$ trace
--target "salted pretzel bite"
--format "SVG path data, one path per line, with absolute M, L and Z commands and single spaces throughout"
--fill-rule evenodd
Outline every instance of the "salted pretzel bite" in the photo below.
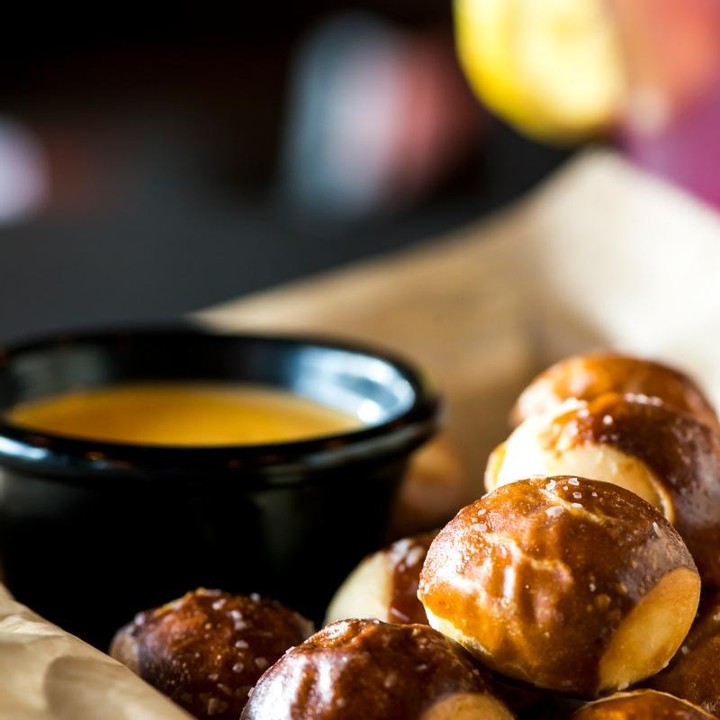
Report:
M 611 484 L 570 476 L 526 479 L 501 487 L 460 511 L 440 532 L 431 545 L 421 575 L 419 593 L 431 626 L 450 636 L 498 673 L 555 692 L 587 698 L 622 689 L 659 671 L 667 664 L 688 632 L 698 607 L 700 580 L 694 562 L 680 536 L 658 511 L 634 494 Z
M 691 414 L 701 421 L 718 427 L 718 419 L 714 407 L 696 382 L 686 374 L 663 363 L 642 358 L 612 353 L 591 353 L 569 357 L 560 361 L 545 370 L 532 380 L 519 397 L 511 413 L 511 422 L 516 426 L 529 417 L 546 412 L 571 398 L 589 401 L 609 392 L 624 395 L 628 394 L 658 398 L 671 407 Z
M 688 414 L 674 410 L 659 401 L 631 399 L 617 395 L 607 394 L 590 402 L 572 401 L 543 415 L 529 417 L 490 455 L 484 482 L 489 490 L 530 475 L 576 474 L 616 484 L 634 492 L 663 512 L 666 518 L 675 525 L 694 557 L 704 582 L 710 586 L 720 586 L 720 432 Z
M 571 716 L 570 720 L 706 720 L 714 717 L 702 709 L 686 701 L 665 693 L 648 690 L 637 691 L 617 694 L 586 705 L 578 710 Z
M 258 682 L 242 715 L 242 720 L 383 720 L 511 720 L 512 716 L 506 706 L 492 694 L 489 677 L 480 671 L 457 644 L 426 625 L 390 624 L 372 619 L 350 619 L 331 624 L 285 654 Z
M 431 531 L 399 540 L 383 549 L 364 558 L 338 589 L 328 608 L 325 620 L 326 624 L 342 619 L 371 617 L 388 622 L 405 623 L 428 623 L 424 609 L 417 597 L 417 588 L 421 569 L 428 549 L 438 531 Z
M 300 643 L 313 632 L 312 624 L 301 616 L 277 602 L 255 596 L 233 595 L 217 590 L 199 589 L 161 607 L 138 614 L 135 620 L 117 632 L 109 653 L 199 719 L 237 720 L 250 690 L 264 671 L 291 646 Z

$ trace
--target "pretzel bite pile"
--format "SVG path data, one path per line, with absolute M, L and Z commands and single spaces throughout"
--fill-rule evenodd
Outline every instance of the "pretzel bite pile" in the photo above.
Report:
M 631 490 L 661 511 L 670 522 L 674 523 L 695 558 L 704 580 L 718 585 L 720 580 L 720 435 L 716 429 L 690 415 L 673 409 L 655 398 L 607 394 L 590 401 L 572 401 L 548 412 L 525 420 L 491 456 L 485 478 L 486 486 L 489 490 L 531 475 L 577 474 L 615 484 Z
M 606 353 L 570 358 L 541 373 L 520 396 L 511 415 L 517 426 L 489 458 L 485 474 L 487 494 L 463 508 L 442 529 L 405 538 L 366 558 L 339 588 L 326 613 L 326 627 L 311 636 L 307 621 L 271 600 L 272 610 L 261 609 L 257 601 L 204 590 L 141 616 L 117 635 L 112 652 L 197 716 L 269 720 L 510 720 L 514 717 L 584 720 L 696 720 L 720 715 L 720 422 L 702 390 L 687 375 L 659 363 Z M 262 620 L 252 633 L 245 626 L 256 616 Z M 237 658 L 227 647 L 243 650 Z
M 545 487 L 544 498 L 520 513 L 524 516 L 487 533 L 476 520 L 470 537 L 482 536 L 483 553 L 507 553 L 516 560 L 531 557 L 535 574 L 502 571 L 497 559 L 478 564 L 476 553 L 466 549 L 456 588 L 477 588 L 485 606 L 492 605 L 487 598 L 508 599 L 525 576 L 526 591 L 496 614 L 502 618 L 500 639 L 484 625 L 475 653 L 502 673 L 539 686 L 590 698 L 643 683 L 669 694 L 625 694 L 616 701 L 602 700 L 577 713 L 577 717 L 700 717 L 720 711 L 720 500 L 720 436 L 717 416 L 701 389 L 686 374 L 658 363 L 625 356 L 606 354 L 568 358 L 540 374 L 520 396 L 510 417 L 517 426 L 489 458 L 484 480 L 489 494 L 480 503 L 495 507 L 513 491 L 527 507 L 538 487 Z M 560 528 L 531 529 L 543 503 L 548 501 L 547 488 L 569 483 L 568 476 L 581 486 L 591 481 L 595 486 L 595 530 L 569 533 L 557 542 L 565 569 L 568 553 L 594 574 L 592 585 L 597 588 L 597 573 L 619 572 L 614 588 L 621 593 L 606 592 L 610 606 L 628 601 L 639 572 L 647 583 L 673 556 L 685 570 L 685 588 L 675 584 L 679 572 L 670 570 L 645 597 L 641 597 L 615 631 L 591 627 L 590 619 L 573 615 L 585 594 L 580 588 L 563 600 L 561 588 L 571 575 L 554 576 L 551 591 L 536 573 L 548 572 L 547 550 Z M 603 494 L 600 489 L 645 507 L 625 517 L 626 529 L 609 544 L 600 540 L 597 529 L 612 517 L 596 502 Z M 651 522 L 653 528 L 674 526 L 678 538 L 664 548 L 654 539 L 640 555 L 632 546 L 653 514 L 663 514 L 664 524 L 656 517 Z M 453 552 L 446 544 L 429 550 L 419 593 L 432 591 L 439 578 L 451 572 L 446 565 L 433 572 L 432 559 Z M 537 628 L 551 607 L 562 624 L 554 633 L 555 647 L 543 652 Z M 593 652 L 569 652 L 567 623 L 583 629 L 582 637 L 604 656 L 594 665 Z M 583 664 L 598 671 L 596 687 L 568 686 Z M 553 659 L 558 659 L 558 645 L 572 659 L 569 675 L 552 677 Z M 678 541 L 693 558 L 703 583 L 691 588 L 688 560 L 680 561 Z M 696 621 L 691 609 L 701 588 L 706 598 Z M 524 612 L 535 631 L 514 631 Z M 432 608 L 425 601 L 430 623 L 439 628 L 447 621 L 435 618 Z M 651 662 L 642 661 L 639 653 L 652 652 L 663 646 Z M 583 544 L 596 547 L 583 559 L 578 549 Z M 575 498 L 586 513 L 585 490 Z M 458 535 L 451 546 L 456 554 L 462 552 Z M 537 658 L 535 668 L 522 654 Z M 467 507 L 450 525 L 470 512 Z M 614 518 L 612 534 L 620 530 Z M 435 541 L 442 544 L 444 529 Z

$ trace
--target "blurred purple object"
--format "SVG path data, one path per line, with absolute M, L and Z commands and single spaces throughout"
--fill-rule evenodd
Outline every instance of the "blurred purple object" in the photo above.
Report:
M 720 208 L 720 2 L 713 0 L 608 0 L 616 18 L 627 68 L 627 100 L 625 113 L 621 120 L 621 142 L 630 157 L 647 170 L 675 182 L 710 204 Z
M 709 90 L 691 105 L 678 110 L 668 125 L 655 133 L 637 132 L 625 134 L 624 143 L 628 155 L 641 166 L 653 173 L 667 178 L 680 185 L 708 203 L 720 209 L 720 83 Z

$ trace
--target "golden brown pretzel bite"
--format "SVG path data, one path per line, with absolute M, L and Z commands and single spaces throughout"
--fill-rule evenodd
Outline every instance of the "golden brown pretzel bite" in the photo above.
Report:
M 704 422 L 718 427 L 718 418 L 713 406 L 695 381 L 681 371 L 655 361 L 612 353 L 597 353 L 574 356 L 560 361 L 539 374 L 520 395 L 511 413 L 511 422 L 516 426 L 532 415 L 544 413 L 571 398 L 589 401 L 609 392 L 654 397 L 679 410 L 688 412 Z
M 279 603 L 254 596 L 231 595 L 217 590 L 199 589 L 161 607 L 141 613 L 133 621 L 118 632 L 113 641 L 110 654 L 198 718 L 220 720 L 238 718 L 251 688 L 266 669 L 291 646 L 301 642 L 314 631 L 311 623 Z
M 512 433 L 491 455 L 484 479 L 488 490 L 530 475 L 577 474 L 613 483 L 633 491 L 658 508 L 676 527 L 687 544 L 705 582 L 711 585 L 720 585 L 720 433 L 690 415 L 676 411 L 659 402 L 633 400 L 617 395 L 608 394 L 589 402 L 572 401 L 546 414 L 529 418 Z
M 351 619 L 331 624 L 285 654 L 258 682 L 242 715 L 243 720 L 509 720 L 513 717 L 503 704 L 491 694 L 488 680 L 455 643 L 426 625 L 397 625 L 369 619 Z
M 720 716 L 720 593 L 715 592 L 703 600 L 698 616 L 682 646 L 667 668 L 647 681 L 647 686 L 671 694 L 689 701 L 716 716 Z
M 327 610 L 326 624 L 342 619 L 370 617 L 388 622 L 405 623 L 428 623 L 424 609 L 417 597 L 417 588 L 421 569 L 428 549 L 438 531 L 434 531 L 398 540 L 387 547 L 363 559 L 338 589 Z
M 700 708 L 686 701 L 665 693 L 657 692 L 650 690 L 640 690 L 634 692 L 620 693 L 589 704 L 581 708 L 572 715 L 570 720 L 706 720 L 713 717 Z
M 550 690 L 587 698 L 624 688 L 661 670 L 679 647 L 693 620 L 699 599 L 700 581 L 694 562 L 679 535 L 658 511 L 634 494 L 610 484 L 574 477 L 524 479 L 500 488 L 463 509 L 433 540 L 422 571 L 419 592 L 431 625 L 456 640 L 498 673 Z

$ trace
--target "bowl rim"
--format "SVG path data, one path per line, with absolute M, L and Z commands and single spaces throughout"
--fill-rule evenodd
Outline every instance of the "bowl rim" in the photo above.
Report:
M 199 474 L 204 474 L 202 482 L 236 481 L 239 473 L 244 473 L 243 482 L 253 486 L 283 486 L 306 482 L 310 474 L 319 482 L 332 480 L 333 471 L 351 463 L 387 461 L 389 457 L 406 455 L 436 434 L 440 427 L 442 402 L 427 374 L 411 361 L 392 351 L 369 342 L 352 340 L 327 333 L 302 332 L 228 331 L 187 322 L 108 327 L 44 335 L 0 347 L 0 374 L 17 356 L 46 349 L 86 344 L 108 346 L 138 338 L 186 337 L 189 343 L 196 339 L 213 338 L 218 342 L 238 343 L 253 342 L 336 349 L 381 360 L 396 369 L 411 386 L 414 398 L 409 408 L 389 420 L 362 428 L 303 440 L 251 445 L 185 445 L 137 444 L 78 438 L 30 429 L 12 422 L 0 413 L 0 465 L 28 474 L 75 484 L 135 480 L 148 482 L 183 481 L 198 482 Z

